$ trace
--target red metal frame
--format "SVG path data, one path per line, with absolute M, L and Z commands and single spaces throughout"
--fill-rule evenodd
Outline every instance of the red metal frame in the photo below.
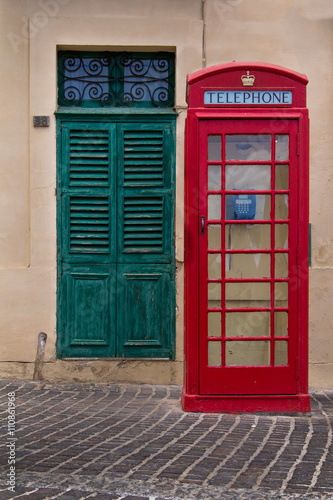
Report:
M 186 162 L 185 223 L 185 365 L 183 399 L 183 409 L 190 411 L 222 411 L 227 412 L 258 411 L 305 412 L 310 409 L 310 399 L 307 393 L 308 349 L 308 206 L 308 117 L 305 100 L 306 77 L 280 67 L 256 63 L 233 63 L 205 69 L 188 77 L 188 97 L 189 107 L 185 133 L 186 141 L 185 158 Z M 290 228 L 289 255 L 289 309 L 293 331 L 289 339 L 290 351 L 288 367 L 207 367 L 207 359 L 204 354 L 207 343 L 207 286 L 207 235 L 200 234 L 200 216 L 207 215 L 206 170 L 207 166 L 206 143 L 208 133 L 253 133 L 254 129 L 269 133 L 288 133 L 296 138 L 290 144 L 290 153 L 298 167 L 290 177 L 289 189 L 292 194 L 289 218 Z M 248 70 L 256 76 L 255 90 L 266 89 L 291 89 L 293 93 L 293 106 L 274 108 L 268 106 L 242 107 L 203 105 L 203 92 L 207 89 L 240 89 L 241 76 Z M 268 279 L 272 289 L 274 285 L 273 279 Z M 274 209 L 274 191 L 270 191 L 273 202 Z M 257 223 L 272 223 L 271 219 Z

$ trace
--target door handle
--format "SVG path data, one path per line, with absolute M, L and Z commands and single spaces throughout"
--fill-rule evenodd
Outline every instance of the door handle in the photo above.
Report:
M 201 216 L 201 229 L 200 233 L 203 234 L 204 234 L 205 226 L 205 217 L 203 216 Z

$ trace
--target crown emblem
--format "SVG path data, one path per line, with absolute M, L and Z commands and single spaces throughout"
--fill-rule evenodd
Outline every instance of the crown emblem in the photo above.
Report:
M 242 75 L 241 79 L 243 84 L 243 86 L 253 86 L 255 80 L 255 76 L 249 74 L 249 71 L 247 71 L 247 75 Z

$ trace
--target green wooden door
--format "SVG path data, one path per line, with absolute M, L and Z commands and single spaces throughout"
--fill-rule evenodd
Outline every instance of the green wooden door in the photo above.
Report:
M 68 120 L 59 118 L 58 133 L 58 357 L 172 357 L 174 349 L 174 276 L 173 220 L 174 214 L 174 126 L 172 122 L 121 122 Z

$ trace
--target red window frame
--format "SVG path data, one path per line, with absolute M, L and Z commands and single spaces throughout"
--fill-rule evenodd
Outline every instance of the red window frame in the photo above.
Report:
M 297 388 L 295 373 L 297 356 L 297 294 L 292 288 L 289 292 L 288 308 L 280 309 L 274 308 L 274 284 L 280 282 L 288 283 L 289 290 L 297 278 L 297 264 L 296 260 L 297 244 L 297 175 L 298 171 L 297 150 L 297 142 L 298 124 L 296 120 L 266 120 L 245 121 L 233 120 L 202 120 L 199 124 L 200 143 L 199 148 L 199 190 L 201 195 L 199 199 L 199 221 L 205 220 L 205 231 L 200 230 L 198 263 L 199 269 L 199 384 L 200 394 L 296 394 Z M 225 190 L 225 166 L 229 164 L 271 164 L 271 176 L 273 185 L 276 164 L 289 163 L 289 190 L 284 191 L 272 189 L 255 191 L 255 195 L 266 195 L 271 197 L 271 214 L 274 214 L 275 194 L 289 194 L 289 218 L 282 221 L 289 226 L 288 249 L 275 249 L 274 217 L 250 222 L 254 224 L 270 225 L 270 247 L 263 250 L 225 250 L 225 196 L 239 193 Z M 238 279 L 225 277 L 223 264 L 221 279 L 208 279 L 207 251 L 208 226 L 207 199 L 209 194 L 221 195 L 221 228 L 222 242 L 221 262 L 225 263 L 225 255 L 264 253 L 270 254 L 271 278 Z M 270 135 L 272 143 L 271 154 L 273 161 L 226 161 L 222 153 L 222 161 L 207 162 L 207 135 L 234 135 L 232 134 Z M 224 312 L 247 312 L 260 310 L 270 312 L 270 337 L 265 337 L 225 337 Z M 221 367 L 209 367 L 207 356 L 207 341 L 214 342 L 214 338 L 207 336 L 207 285 L 209 283 L 221 283 L 222 296 L 220 309 L 213 309 L 221 311 L 222 325 L 221 338 L 215 338 L 216 343 L 221 341 L 222 349 Z M 270 308 L 227 308 L 224 302 L 225 283 L 250 283 L 266 283 L 270 285 Z M 270 344 L 270 366 L 226 366 L 225 361 L 226 338 L 230 341 L 239 342 L 247 341 L 251 342 L 267 340 Z M 275 133 L 280 134 L 289 134 L 290 160 L 283 162 L 275 162 Z M 274 314 L 275 310 L 287 310 L 289 317 L 289 337 L 274 337 Z M 207 191 L 207 168 L 208 164 L 222 165 L 222 186 L 220 191 Z M 274 366 L 274 348 L 276 339 L 288 341 L 288 366 Z M 288 253 L 289 272 L 287 278 L 274 278 L 275 255 L 279 253 Z M 227 223 L 245 225 L 246 221 L 233 221 Z M 241 190 L 242 194 L 254 194 L 251 190 Z M 220 253 L 220 250 L 209 250 L 209 253 Z M 220 220 L 210 221 L 219 224 Z

